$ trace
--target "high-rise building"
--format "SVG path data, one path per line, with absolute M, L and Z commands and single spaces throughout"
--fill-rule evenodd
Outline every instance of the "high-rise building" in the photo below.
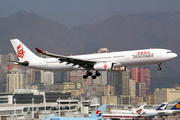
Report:
M 40 82 L 43 83 L 46 85 L 49 85 L 54 84 L 54 79 L 53 72 L 47 71 L 45 72 L 44 73 L 44 77 L 43 81 Z
M 120 95 L 129 95 L 129 83 L 130 75 L 130 71 L 128 67 L 127 70 L 123 72 L 122 73 L 122 86 L 123 84 L 122 89 L 122 94 Z
M 7 76 L 7 72 L 0 71 L 0 92 L 5 92 L 6 91 L 6 87 L 7 79 L 6 81 Z
M 1 62 L 4 63 L 7 67 L 9 63 L 10 62 L 6 60 L 17 60 L 18 59 L 16 54 L 15 56 L 13 53 L 9 53 L 8 55 L 4 55 L 4 60 Z
M 34 76 L 34 70 L 33 69 L 29 69 L 27 71 L 26 69 L 23 73 L 24 75 L 24 80 L 28 81 L 27 82 L 27 84 L 30 83 L 34 83 L 34 79 L 33 74 Z
M 60 83 L 64 82 L 69 81 L 68 77 L 68 73 L 70 72 L 62 72 L 58 71 L 60 72 L 54 72 L 54 83 Z
M 135 80 L 131 79 L 129 81 L 129 94 L 130 96 L 134 96 L 135 98 L 136 94 L 136 84 Z
M 117 81 L 116 76 L 117 73 L 116 72 L 107 72 L 107 81 L 108 79 L 107 84 L 110 85 L 114 86 L 116 83 L 116 79 Z
M 101 83 L 105 85 L 107 85 L 107 71 L 103 71 L 101 72 L 101 76 L 102 82 Z
M 131 79 L 135 80 L 137 84 L 138 81 L 139 83 L 139 71 L 138 67 L 134 67 L 132 68 L 131 69 Z
M 135 83 L 139 82 L 140 83 L 145 83 L 146 85 L 146 95 L 150 95 L 150 69 L 148 68 L 139 68 L 138 70 L 138 67 L 134 67 L 136 68 L 132 68 L 131 71 L 131 79 L 133 79 L 137 82 Z
M 109 85 L 105 85 L 104 88 L 104 96 L 114 96 L 114 86 Z
M 108 85 L 111 85 L 115 87 L 115 95 L 129 95 L 129 86 L 130 72 L 129 67 L 126 71 L 120 72 L 108 72 Z
M 138 83 L 140 82 L 136 83 L 136 95 L 137 97 L 141 97 L 145 95 L 146 95 L 146 84 L 144 83 Z
M 42 72 L 39 70 L 35 70 L 34 73 L 34 83 L 36 84 L 40 84 L 41 82 L 41 76 Z
M 5 56 L 4 55 L 0 55 L 0 64 L 4 64 L 4 58 Z
M 138 77 L 139 75 L 138 82 L 143 83 L 145 83 L 145 68 L 139 68 L 139 73 Z
M 145 68 L 145 76 L 146 90 L 146 95 L 150 95 L 150 69 L 149 68 Z
M 100 71 L 101 76 L 96 77 L 96 79 L 92 79 L 92 84 L 103 84 L 107 85 L 107 71 Z
M 25 81 L 23 79 L 23 75 L 21 70 L 19 69 L 14 69 L 10 71 L 10 74 L 7 74 L 7 88 L 8 92 L 14 92 L 15 89 L 23 89 L 23 86 Z
M 90 94 L 90 96 L 102 96 L 104 93 L 104 85 L 94 84 L 90 85 L 88 87 L 84 87 L 83 89 L 85 94 L 88 95 L 86 94 Z

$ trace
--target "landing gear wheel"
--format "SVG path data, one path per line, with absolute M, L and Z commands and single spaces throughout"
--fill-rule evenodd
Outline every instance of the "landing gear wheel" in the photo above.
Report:
M 96 77 L 98 76 L 94 75 L 93 74 L 92 79 L 96 79 Z
M 159 65 L 158 69 L 159 71 L 163 68 L 161 68 L 162 63 L 158 63 L 158 67 Z
M 97 72 L 96 71 L 96 76 L 101 76 L 101 73 Z
M 87 72 L 87 76 L 92 76 L 92 73 L 88 71 Z
M 162 68 L 160 67 L 158 67 L 159 72 Z
M 87 79 L 88 76 L 87 75 L 83 75 L 83 78 L 86 79 Z

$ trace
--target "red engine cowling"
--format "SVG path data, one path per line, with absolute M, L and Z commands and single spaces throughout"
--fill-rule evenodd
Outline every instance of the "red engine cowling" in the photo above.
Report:
M 105 63 L 97 63 L 93 66 L 94 70 L 105 71 L 112 70 L 113 66 L 112 62 L 109 62 Z

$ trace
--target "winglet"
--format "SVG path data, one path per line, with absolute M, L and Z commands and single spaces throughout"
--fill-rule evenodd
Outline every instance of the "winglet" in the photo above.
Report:
M 43 51 L 38 48 L 35 48 L 38 53 L 43 53 Z

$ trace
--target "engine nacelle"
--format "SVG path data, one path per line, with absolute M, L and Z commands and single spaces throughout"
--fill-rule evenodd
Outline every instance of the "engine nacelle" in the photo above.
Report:
M 122 67 L 114 68 L 114 67 L 112 62 L 109 62 L 105 63 L 97 63 L 93 66 L 94 70 L 105 71 L 117 71 L 115 72 L 122 71 L 126 71 L 126 67 Z
M 94 70 L 96 70 L 103 71 L 112 70 L 113 66 L 112 62 L 108 62 L 106 63 L 97 63 L 93 66 Z
M 126 71 L 128 69 L 125 67 L 119 67 L 117 68 L 113 68 L 112 71 L 117 71 L 115 72 L 122 71 Z

